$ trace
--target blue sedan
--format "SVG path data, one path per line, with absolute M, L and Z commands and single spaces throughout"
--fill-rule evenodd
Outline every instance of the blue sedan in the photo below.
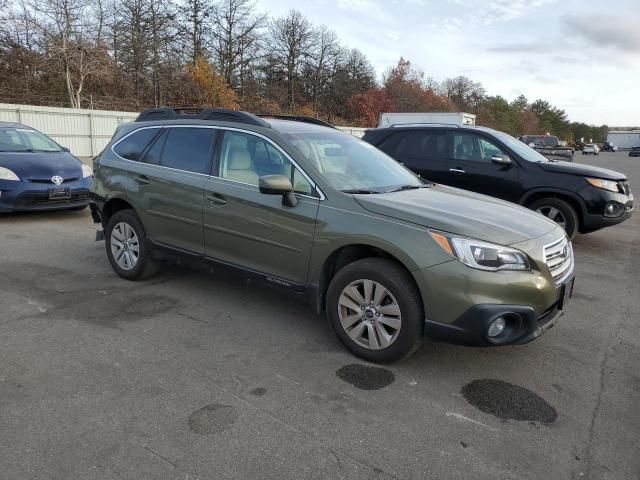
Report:
M 0 122 L 0 212 L 53 210 L 68 209 L 82 209 L 88 205 L 89 190 L 93 177 L 92 169 L 74 156 L 66 148 L 62 147 L 42 133 L 30 127 L 17 123 Z

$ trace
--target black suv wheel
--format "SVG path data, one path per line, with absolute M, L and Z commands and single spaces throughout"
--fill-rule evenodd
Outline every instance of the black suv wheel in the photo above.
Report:
M 529 208 L 536 211 L 554 221 L 564 228 L 569 238 L 573 239 L 577 233 L 579 225 L 579 220 L 576 210 L 568 203 L 560 198 L 548 197 L 537 200 L 530 204 Z

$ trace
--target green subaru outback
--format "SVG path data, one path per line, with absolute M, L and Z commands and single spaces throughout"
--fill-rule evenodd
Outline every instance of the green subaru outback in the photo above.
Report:
M 95 160 L 91 202 L 92 218 L 103 226 L 107 257 L 116 273 L 127 280 L 143 279 L 155 273 L 161 260 L 178 255 L 231 268 L 306 298 L 316 311 L 325 311 L 336 335 L 354 354 L 374 362 L 393 362 L 415 351 L 424 337 L 479 347 L 528 343 L 550 328 L 565 309 L 572 292 L 574 265 L 572 247 L 561 226 L 525 208 L 482 195 L 424 181 L 370 145 L 314 119 L 260 117 L 247 113 L 216 109 L 189 111 L 162 108 L 143 111 L 135 122 L 121 125 L 104 151 Z

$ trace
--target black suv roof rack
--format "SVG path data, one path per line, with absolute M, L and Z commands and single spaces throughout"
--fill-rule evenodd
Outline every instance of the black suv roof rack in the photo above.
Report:
M 388 128 L 393 128 L 402 127 L 409 126 L 407 127 L 424 125 L 433 126 L 448 126 L 446 127 L 452 126 L 458 128 L 462 127 L 458 124 L 453 123 L 435 122 L 413 122 L 409 123 L 397 123 L 389 125 Z M 468 124 L 463 126 L 469 126 Z
M 337 128 L 335 126 L 329 123 L 312 117 L 292 115 L 282 114 L 269 114 L 265 113 L 263 114 L 259 114 L 256 116 L 264 118 L 269 118 L 301 122 L 323 126 L 331 128 Z
M 247 124 L 269 128 L 270 124 L 264 120 L 250 113 L 221 108 L 180 107 L 180 108 L 165 107 L 147 109 L 141 112 L 135 120 L 137 122 L 145 121 L 174 120 L 186 119 L 193 120 L 202 120 L 223 121 Z

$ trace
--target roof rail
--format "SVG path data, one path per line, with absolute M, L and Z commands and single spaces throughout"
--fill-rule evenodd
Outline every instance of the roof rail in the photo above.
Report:
M 241 123 L 265 127 L 270 127 L 269 123 L 250 113 L 221 108 L 179 107 L 181 108 L 164 107 L 147 109 L 141 112 L 136 119 L 135 122 L 147 121 L 170 120 L 182 120 L 180 119 L 197 120 L 225 121 L 236 123 Z
M 257 114 L 258 117 L 285 120 L 302 122 L 312 124 L 323 126 L 331 128 L 337 128 L 335 126 L 329 123 L 312 117 L 292 115 L 282 114 L 266 114 Z
M 458 128 L 462 127 L 458 124 L 453 123 L 435 122 L 412 122 L 410 123 L 397 123 L 389 125 L 388 124 L 388 128 L 392 128 L 408 126 L 418 126 L 422 125 L 439 126 L 452 126 Z M 463 126 L 468 126 L 467 124 Z

